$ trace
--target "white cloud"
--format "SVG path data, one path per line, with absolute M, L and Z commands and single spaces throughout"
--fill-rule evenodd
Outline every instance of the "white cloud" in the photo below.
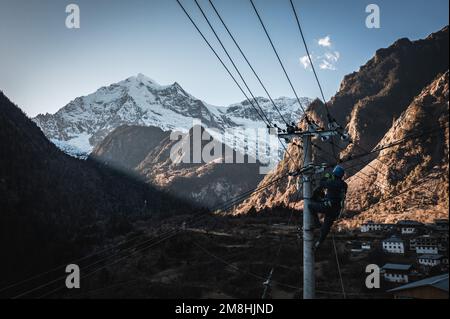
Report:
M 337 63 L 340 58 L 340 53 L 337 51 L 327 51 L 321 55 L 315 55 L 317 56 L 310 55 L 311 59 L 313 63 L 317 63 L 319 68 L 323 70 L 331 70 L 333 71 L 337 69 L 336 66 Z M 311 69 L 311 64 L 309 59 L 307 55 L 300 57 L 299 60 L 304 69 Z
M 326 60 L 322 60 L 320 64 L 319 65 L 320 69 L 325 70 L 336 70 L 336 68 L 333 64 Z
M 318 41 L 318 45 L 325 47 L 331 47 L 332 43 L 331 44 L 331 39 L 329 35 L 325 36 L 324 38 L 320 38 Z
M 308 57 L 308 55 L 307 55 L 300 57 L 300 62 L 306 70 L 309 66 L 310 68 L 310 61 Z M 312 60 L 312 56 L 310 56 L 311 58 Z
M 321 61 L 319 65 L 320 69 L 325 70 L 336 70 L 336 64 L 338 61 L 340 57 L 340 53 L 337 51 L 333 51 L 335 52 L 327 52 L 322 56 L 318 58 L 321 60 Z
M 340 53 L 337 51 L 333 52 L 326 52 L 324 55 L 324 56 L 328 61 L 332 62 L 336 62 L 338 61 L 340 57 Z

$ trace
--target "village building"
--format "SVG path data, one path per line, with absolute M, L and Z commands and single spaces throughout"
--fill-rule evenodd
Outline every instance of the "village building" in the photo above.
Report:
M 405 252 L 405 244 L 403 240 L 395 236 L 383 240 L 382 243 L 382 247 L 385 252 L 393 254 L 404 254 Z
M 399 299 L 449 299 L 449 273 L 446 274 L 432 277 L 413 282 L 387 291 L 393 294 L 394 298 Z
M 447 219 L 435 219 L 434 222 L 434 226 L 437 231 L 447 232 L 448 234 L 449 228 L 449 220 Z
M 350 249 L 352 253 L 361 253 L 363 251 L 362 247 L 362 243 L 359 241 L 351 241 L 350 244 L 351 249 Z
M 444 257 L 441 255 L 432 254 L 429 254 L 425 255 L 421 255 L 417 257 L 418 263 L 423 266 L 428 267 L 434 267 L 440 265 L 443 261 Z
M 362 233 L 373 232 L 377 232 L 382 230 L 383 228 L 383 224 L 379 223 L 375 223 L 372 221 L 368 221 L 368 222 L 361 225 L 360 230 Z
M 416 254 L 420 255 L 421 254 L 438 254 L 439 252 L 439 245 L 436 243 L 432 243 L 434 244 L 416 244 Z
M 418 234 L 420 231 L 424 226 L 424 224 L 413 220 L 401 220 L 397 222 L 396 226 L 402 235 L 409 235 Z
M 412 269 L 412 265 L 410 264 L 399 264 L 387 263 L 382 267 L 383 277 L 385 281 L 393 283 L 408 283 L 409 281 L 409 277 Z
M 376 232 L 386 232 L 391 231 L 394 227 L 394 225 L 392 224 L 376 223 L 372 221 L 368 221 L 360 226 L 360 229 L 361 233 Z
M 410 244 L 409 246 L 410 250 L 416 251 L 418 246 L 419 248 L 419 254 L 433 253 L 437 253 L 436 250 L 436 246 L 438 250 L 446 250 L 443 244 L 442 245 L 443 239 L 436 235 L 423 235 L 413 238 L 411 238 L 409 242 Z M 431 251 L 433 252 L 428 252 Z

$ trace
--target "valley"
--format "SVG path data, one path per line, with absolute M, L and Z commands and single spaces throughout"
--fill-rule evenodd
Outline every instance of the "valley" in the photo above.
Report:
M 276 165 L 266 174 L 260 174 L 265 163 L 258 157 L 258 147 L 275 142 L 252 132 L 267 129 L 246 101 L 225 107 L 211 105 L 190 95 L 177 83 L 162 85 L 141 74 L 101 88 L 89 95 L 76 98 L 54 114 L 41 114 L 31 119 L 4 94 L 0 93 L 0 248 L 6 262 L 0 264 L 0 296 L 7 298 L 262 298 L 292 299 L 302 297 L 303 254 L 302 223 L 304 198 L 299 170 L 304 164 L 304 145 L 292 141 L 283 150 L 275 136 L 276 150 L 269 147 L 267 152 Z M 392 298 L 398 296 L 386 290 L 405 282 L 390 282 L 385 270 L 406 271 L 407 280 L 448 273 L 449 143 L 449 95 L 448 26 L 420 40 L 399 39 L 387 48 L 380 49 L 359 70 L 345 76 L 338 91 L 325 105 L 318 99 L 300 98 L 307 106 L 305 118 L 295 98 L 280 97 L 274 100 L 285 117 L 304 132 L 311 118 L 318 127 L 327 127 L 331 123 L 348 132 L 349 138 L 313 139 L 313 163 L 324 164 L 324 170 L 312 176 L 314 187 L 337 163 L 343 167 L 348 188 L 343 213 L 322 247 L 315 252 L 317 298 Z M 75 261 L 81 268 L 81 290 L 65 290 L 63 266 Z M 365 286 L 366 266 L 373 263 L 384 267 L 381 289 L 371 290 Z M 272 121 L 281 126 L 282 121 L 269 99 L 256 97 Z M 415 240 L 425 242 L 426 249 L 433 249 L 433 257 L 423 256 Z M 439 263 L 430 268 L 422 267 L 424 258 Z M 392 252 L 392 245 L 403 245 L 403 253 Z M 363 227 L 375 229 L 366 234 Z M 170 138 L 178 134 L 178 141 Z

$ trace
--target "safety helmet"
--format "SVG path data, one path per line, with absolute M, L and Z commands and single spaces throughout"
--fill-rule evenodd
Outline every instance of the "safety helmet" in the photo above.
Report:
M 333 169 L 333 171 L 332 172 L 334 176 L 339 177 L 337 178 L 342 178 L 344 176 L 345 172 L 344 168 L 338 165 Z

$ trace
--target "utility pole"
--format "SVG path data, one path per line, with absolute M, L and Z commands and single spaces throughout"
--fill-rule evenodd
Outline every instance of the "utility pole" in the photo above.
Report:
M 323 172 L 328 165 L 326 163 L 319 165 L 314 165 L 312 160 L 313 156 L 312 137 L 318 137 L 323 141 L 329 140 L 332 136 L 339 135 L 342 140 L 348 140 L 348 134 L 340 131 L 340 127 L 335 123 L 328 124 L 329 129 L 325 130 L 321 129 L 315 124 L 308 123 L 308 129 L 305 131 L 301 131 L 291 125 L 285 130 L 278 129 L 278 136 L 289 142 L 296 137 L 302 137 L 304 157 L 303 167 L 300 172 L 302 178 L 303 198 L 304 202 L 303 215 L 303 299 L 315 299 L 315 269 L 314 246 L 313 220 L 312 213 L 309 209 L 309 204 L 312 197 L 312 181 L 313 175 Z
M 303 172 L 303 196 L 304 200 L 303 217 L 303 299 L 315 299 L 315 267 L 313 246 L 314 244 L 314 236 L 312 226 L 312 216 L 309 209 L 309 205 L 312 195 L 312 188 L 311 181 L 313 172 L 307 168 L 312 165 L 312 155 L 311 134 L 309 134 L 311 127 L 308 127 L 308 132 L 302 135 L 304 155 Z

